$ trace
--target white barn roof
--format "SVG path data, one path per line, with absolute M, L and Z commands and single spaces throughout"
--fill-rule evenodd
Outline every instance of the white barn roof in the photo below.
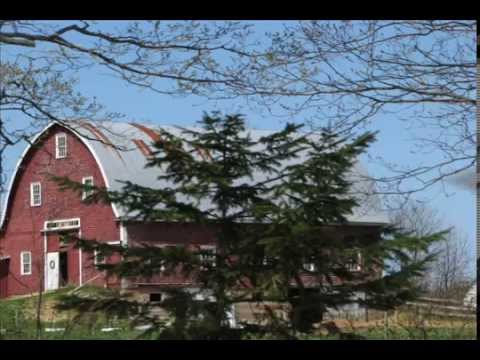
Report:
M 146 152 L 153 149 L 152 144 L 155 140 L 157 135 L 154 126 L 147 126 L 134 123 L 71 121 L 62 125 L 56 122 L 51 123 L 32 139 L 32 144 L 51 127 L 56 124 L 70 128 L 88 148 L 96 160 L 104 178 L 107 189 L 115 191 L 123 189 L 121 181 L 128 181 L 145 187 L 158 188 L 173 185 L 166 183 L 161 183 L 157 178 L 159 174 L 158 168 L 144 168 L 147 161 Z M 364 195 L 371 193 L 374 189 L 372 181 L 365 180 L 366 171 L 358 162 L 349 175 L 353 183 L 352 191 L 357 194 L 360 206 L 355 209 L 354 213 L 346 218 L 352 223 L 377 224 L 383 224 L 388 223 L 387 215 L 381 208 L 381 202 L 378 195 Z M 24 151 L 12 176 L 9 189 L 6 195 L 0 228 L 3 228 L 6 212 L 8 208 L 14 181 L 20 164 L 32 145 Z M 119 206 L 112 205 L 116 217 L 124 219 L 132 216 Z M 248 130 L 252 138 L 267 135 L 271 131 L 259 130 Z M 173 126 L 161 126 L 161 128 L 179 136 L 181 135 L 181 130 Z

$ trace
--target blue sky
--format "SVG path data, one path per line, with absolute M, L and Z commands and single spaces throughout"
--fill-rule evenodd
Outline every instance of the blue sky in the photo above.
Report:
M 134 121 L 162 125 L 191 125 L 200 119 L 204 111 L 220 110 L 226 112 L 240 112 L 246 115 L 250 127 L 261 129 L 278 129 L 283 125 L 279 120 L 249 109 L 242 100 L 226 101 L 216 103 L 192 96 L 179 98 L 154 93 L 148 90 L 140 90 L 118 79 L 106 74 L 106 70 L 94 69 L 83 70 L 77 74 L 80 79 L 78 90 L 89 97 L 96 97 L 98 102 L 105 105 L 109 111 L 118 112 L 125 115 L 124 121 Z M 475 252 L 475 199 L 473 191 L 463 189 L 445 182 L 445 190 L 440 185 L 436 185 L 421 193 L 414 195 L 417 200 L 428 200 L 430 206 L 438 210 L 440 215 L 444 220 L 446 226 L 454 226 L 467 234 L 472 252 Z M 426 162 L 435 160 L 435 154 L 422 155 L 421 160 L 418 154 L 411 154 L 412 145 L 411 134 L 407 129 L 408 123 L 399 121 L 399 114 L 394 112 L 377 116 L 369 129 L 380 131 L 376 143 L 368 150 L 371 155 L 380 154 L 387 160 L 401 164 L 410 164 L 420 162 Z M 5 159 L 5 166 L 8 175 L 12 171 L 25 144 L 20 145 L 7 151 Z M 365 163 L 371 174 L 376 175 L 383 174 L 385 170 L 374 163 Z M 276 24 L 269 22 L 260 24 L 261 30 L 274 29 Z M 418 129 L 417 135 L 427 135 L 427 130 Z M 408 112 L 402 111 L 401 117 L 408 116 Z

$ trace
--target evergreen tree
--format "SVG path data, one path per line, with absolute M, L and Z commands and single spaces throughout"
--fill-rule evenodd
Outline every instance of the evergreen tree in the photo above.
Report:
M 198 283 L 198 292 L 172 289 L 160 305 L 170 313 L 173 322 L 162 327 L 161 338 L 203 338 L 214 339 L 231 338 L 233 333 L 228 324 L 228 312 L 234 304 L 241 302 L 271 302 L 284 304 L 288 314 L 286 318 L 274 309 L 267 307 L 265 323 L 254 330 L 285 338 L 295 338 L 299 332 L 312 332 L 313 324 L 322 320 L 327 309 L 355 302 L 381 309 L 390 309 L 417 296 L 413 279 L 423 271 L 431 256 L 418 260 L 409 255 L 412 248 L 426 250 L 430 244 L 445 235 L 442 231 L 427 238 L 413 237 L 390 228 L 380 228 L 366 236 L 352 236 L 342 240 L 338 235 L 342 228 L 348 227 L 347 217 L 358 204 L 347 175 L 360 155 L 374 139 L 374 134 L 367 133 L 353 139 L 340 137 L 330 131 L 308 134 L 302 132 L 299 125 L 287 124 L 283 130 L 252 138 L 241 115 L 204 115 L 199 128 L 182 129 L 181 137 L 162 130 L 153 156 L 147 166 L 159 169 L 159 182 L 170 185 L 153 190 L 127 181 L 121 193 L 95 188 L 95 195 L 89 200 L 112 202 L 127 209 L 138 220 L 201 224 L 215 232 L 216 252 L 183 248 L 160 248 L 153 246 L 123 248 L 85 239 L 76 239 L 79 246 L 88 251 L 96 250 L 105 255 L 119 253 L 123 260 L 116 264 L 99 265 L 111 274 L 125 278 L 138 277 L 148 278 L 156 274 L 180 273 Z M 57 178 L 64 189 L 84 190 L 85 186 L 63 178 Z M 65 298 L 64 307 L 76 306 L 89 300 Z M 362 265 L 361 271 L 350 271 L 360 256 Z M 365 294 L 364 299 L 356 297 L 360 292 Z M 140 315 L 143 320 L 148 316 L 146 311 Z M 128 304 L 128 300 L 122 298 L 122 305 Z M 254 331 L 250 326 L 242 331 Z

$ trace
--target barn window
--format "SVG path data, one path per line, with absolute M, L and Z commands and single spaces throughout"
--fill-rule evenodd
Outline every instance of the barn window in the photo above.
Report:
M 94 265 L 96 265 L 105 264 L 106 260 L 104 255 L 99 252 L 100 251 L 95 250 L 94 253 Z
M 204 246 L 200 246 L 200 251 L 201 253 L 199 254 L 201 263 L 205 266 L 205 267 L 209 265 L 214 267 L 215 265 L 216 267 L 216 246 L 205 245 Z
M 274 256 L 269 256 L 265 255 L 262 260 L 263 267 L 264 266 L 269 266 L 267 267 L 274 266 L 278 260 L 278 258 Z
M 93 187 L 94 185 L 93 175 L 88 177 L 83 177 L 82 180 L 82 184 L 85 185 Z M 93 189 L 87 189 L 89 190 L 84 189 L 82 193 L 82 200 L 84 200 L 91 196 L 93 193 Z
M 67 156 L 67 137 L 65 133 L 61 133 L 56 135 L 56 159 L 60 159 L 68 157 Z
M 162 298 L 162 294 L 160 293 L 150 293 L 149 296 L 149 302 L 161 302 Z
M 361 253 L 360 251 L 356 251 L 354 255 L 352 257 L 347 263 L 347 270 L 353 272 L 361 271 L 362 265 L 362 258 Z
M 31 206 L 40 206 L 42 201 L 41 195 L 41 183 L 37 182 L 33 183 L 31 183 L 30 188 L 30 200 Z
M 62 230 L 78 228 L 80 227 L 80 220 L 79 218 L 75 218 L 73 219 L 46 221 L 44 227 L 45 229 L 50 231 L 57 230 Z
M 168 248 L 176 248 L 181 246 L 183 245 L 161 244 L 163 245 L 159 245 L 159 247 L 167 249 Z M 161 261 L 160 271 L 163 272 L 166 270 L 166 261 L 164 260 Z M 150 262 L 146 263 L 149 265 L 151 264 L 151 260 L 148 261 Z
M 32 271 L 32 265 L 31 252 L 27 251 L 24 251 L 20 253 L 21 258 L 21 275 L 31 275 Z

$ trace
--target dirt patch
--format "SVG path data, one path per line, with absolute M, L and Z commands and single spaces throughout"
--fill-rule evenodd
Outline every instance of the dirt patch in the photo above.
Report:
M 56 304 L 58 304 L 58 300 L 48 300 L 42 304 L 41 313 L 41 321 L 48 322 L 53 322 L 67 320 L 71 319 L 75 314 L 71 311 L 61 311 L 55 308 Z M 30 318 L 36 318 L 36 301 L 33 306 L 26 309 L 25 314 Z
M 56 296 L 52 296 L 52 294 L 48 294 L 47 296 L 43 297 L 42 301 L 41 310 L 41 321 L 48 322 L 53 322 L 58 321 L 67 320 L 73 317 L 74 313 L 73 311 L 61 311 L 55 308 L 59 301 Z M 19 308 L 19 312 L 21 312 L 26 319 L 32 320 L 36 320 L 37 313 L 38 295 L 30 295 L 8 299 L 13 302 L 22 301 L 18 304 Z

